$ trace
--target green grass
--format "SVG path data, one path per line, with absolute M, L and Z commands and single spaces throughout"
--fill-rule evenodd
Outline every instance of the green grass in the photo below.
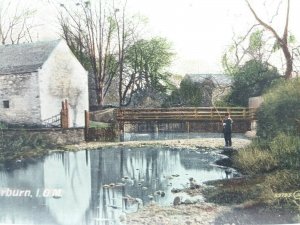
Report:
M 51 145 L 50 144 L 45 142 L 40 135 L 30 134 L 25 131 L 20 134 L 21 135 L 14 136 L 8 139 L 1 136 L 0 137 L 0 162 L 3 161 L 9 161 L 22 158 L 22 159 L 35 157 L 46 154 L 48 152 L 46 149 L 51 147 Z
M 106 128 L 111 127 L 111 124 L 110 123 L 98 122 L 94 121 L 90 121 L 90 126 L 88 127 L 93 128 Z
M 296 191 L 300 191 L 300 175 L 299 171 L 300 167 L 300 137 L 288 135 L 281 133 L 271 140 L 255 139 L 252 144 L 241 150 L 233 156 L 233 166 L 247 176 L 241 179 L 220 181 L 219 183 L 214 183 L 215 188 L 209 190 L 204 193 L 207 200 L 210 201 L 223 204 L 248 204 L 246 203 L 265 205 L 271 208 L 286 208 L 300 211 L 300 200 L 295 201 L 294 197 L 284 198 L 277 198 L 275 194 L 286 193 L 293 193 Z

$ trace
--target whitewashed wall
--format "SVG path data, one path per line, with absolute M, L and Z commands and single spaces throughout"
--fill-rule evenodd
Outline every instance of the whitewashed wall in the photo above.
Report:
M 70 127 L 79 127 L 84 126 L 84 110 L 88 110 L 88 80 L 87 73 L 68 47 L 64 41 L 60 41 L 40 70 L 39 75 L 40 98 L 41 104 L 41 119 L 44 120 L 60 113 L 61 107 L 61 102 L 65 99 L 67 99 L 69 103 Z
M 39 96 L 38 77 L 37 73 L 18 74 L 16 75 L 12 74 L 4 75 L 0 75 L 0 120 L 11 123 L 20 124 L 39 124 L 41 115 L 40 114 L 40 101 Z M 9 108 L 4 108 L 3 101 L 9 101 Z

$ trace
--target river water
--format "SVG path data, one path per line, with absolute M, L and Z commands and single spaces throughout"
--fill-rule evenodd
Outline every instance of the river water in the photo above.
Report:
M 67 152 L 56 152 L 34 163 L 26 164 L 20 161 L 17 169 L 8 164 L 0 171 L 0 223 L 10 224 L 69 225 L 120 224 L 120 219 L 125 212 L 133 212 L 152 201 L 165 205 L 171 205 L 175 196 L 181 196 L 182 200 L 188 197 L 182 193 L 173 193 L 171 189 L 181 189 L 189 186 L 189 179 L 193 178 L 200 184 L 205 181 L 226 178 L 224 168 L 217 167 L 213 163 L 222 157 L 216 151 L 208 150 L 188 150 L 165 148 L 147 147 L 132 148 L 121 146 L 89 151 Z M 199 197 L 198 201 L 204 201 Z

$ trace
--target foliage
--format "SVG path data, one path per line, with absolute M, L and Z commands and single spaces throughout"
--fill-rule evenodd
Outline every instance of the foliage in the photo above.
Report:
M 271 140 L 259 138 L 255 139 L 251 144 L 244 149 L 239 151 L 233 158 L 233 162 L 235 167 L 244 173 L 252 176 L 247 181 L 258 181 L 255 187 L 260 187 L 256 197 L 253 193 L 248 200 L 256 201 L 275 206 L 286 207 L 298 209 L 292 199 L 277 199 L 274 197 L 274 193 L 292 193 L 300 189 L 300 176 L 299 172 L 300 165 L 299 161 L 300 155 L 300 136 L 292 136 L 281 133 Z M 253 191 L 254 186 L 252 185 L 245 188 L 249 191 Z M 232 192 L 232 190 L 222 190 L 226 193 L 227 191 Z M 237 195 L 240 194 L 236 191 L 235 191 Z
M 17 135 L 12 136 L 9 138 L 4 138 L 4 135 L 0 129 L 0 161 L 8 161 L 23 158 L 30 158 L 34 156 L 38 156 L 43 155 L 49 151 L 45 148 L 53 147 L 52 144 L 44 140 L 41 135 L 37 134 L 33 134 L 27 133 L 24 129 L 24 131 Z
M 183 79 L 180 84 L 180 88 L 174 90 L 171 94 L 166 100 L 163 105 L 163 107 L 182 106 L 194 107 L 201 106 L 201 104 L 203 97 L 203 92 L 199 84 L 194 82 L 189 79 Z
M 293 64 L 294 59 L 293 54 L 291 46 L 289 42 L 289 34 L 288 29 L 289 25 L 290 7 L 290 0 L 286 1 L 287 2 L 286 7 L 286 15 L 284 26 L 284 31 L 282 35 L 279 35 L 279 34 L 276 30 L 275 26 L 272 25 L 272 22 L 268 23 L 264 21 L 261 19 L 253 8 L 248 0 L 246 0 L 248 7 L 257 21 L 264 29 L 265 30 L 270 32 L 274 38 L 275 40 L 279 45 L 278 45 L 282 51 L 284 58 L 285 58 L 286 66 L 284 77 L 286 79 L 290 79 L 292 76 L 293 66 L 294 62 Z
M 275 79 L 281 78 L 276 68 L 271 66 L 267 63 L 262 63 L 264 62 L 254 60 L 250 60 L 240 67 L 237 70 L 233 75 L 233 82 L 232 89 L 227 97 L 227 102 L 231 105 L 248 106 L 248 98 L 262 95 L 272 84 Z
M 223 55 L 222 58 L 222 65 L 224 70 L 226 74 L 232 75 L 236 73 L 242 65 L 249 61 L 254 60 L 264 62 L 268 62 L 270 55 L 273 52 L 267 48 L 274 43 L 269 43 L 269 37 L 266 36 L 264 30 L 260 29 L 256 29 L 254 30 L 250 29 L 245 36 L 239 36 L 233 38 L 233 42 Z
M 170 65 L 173 55 L 170 44 L 166 39 L 158 37 L 147 40 L 141 38 L 142 31 L 141 26 L 145 25 L 141 17 L 131 16 L 126 12 L 126 3 L 119 3 L 117 9 L 114 2 L 102 0 L 90 1 L 79 0 L 74 8 L 74 2 L 70 4 L 66 3 L 60 4 L 61 8 L 59 12 L 59 22 L 62 29 L 61 34 L 75 55 L 88 71 L 91 78 L 90 89 L 96 95 L 97 103 L 102 108 L 107 93 L 113 92 L 118 94 L 119 106 L 126 106 L 130 104 L 133 95 L 140 91 L 146 91 L 149 87 L 160 92 L 166 92 L 170 85 L 169 79 L 170 75 L 165 69 Z
M 92 89 L 96 94 L 97 103 L 99 106 L 103 106 L 104 98 L 115 74 L 110 73 L 115 67 L 114 57 L 116 53 L 113 49 L 116 49 L 116 22 L 114 19 L 114 8 L 111 4 L 107 4 L 103 7 L 103 1 L 101 0 L 89 2 L 91 1 L 78 0 L 75 5 L 73 1 L 61 3 L 60 6 L 58 18 L 61 29 L 61 35 L 66 41 L 68 45 L 78 59 L 88 71 L 94 86 Z
M 246 148 L 238 152 L 238 153 L 234 158 L 234 163 L 236 167 L 241 169 L 245 172 L 249 174 L 268 173 L 274 171 L 275 169 L 284 170 L 282 169 L 292 170 L 296 170 L 300 168 L 300 164 L 299 160 L 300 154 L 300 137 L 287 135 L 280 132 L 274 139 L 267 141 L 263 139 L 258 139 L 252 143 Z
M 258 122 L 258 138 L 253 141 L 247 148 L 238 152 L 234 157 L 234 164 L 236 168 L 248 174 L 262 177 L 260 184 L 263 187 L 259 199 L 266 203 L 282 207 L 283 206 L 299 210 L 298 206 L 292 198 L 278 199 L 274 198 L 273 193 L 280 193 L 284 192 L 291 193 L 300 189 L 300 177 L 299 173 L 300 165 L 300 148 L 299 125 L 296 121 L 299 121 L 300 103 L 299 105 L 300 94 L 299 90 L 300 86 L 300 81 L 296 79 L 292 80 L 282 80 L 273 85 L 271 89 L 264 96 L 264 101 L 257 114 Z
M 132 95 L 137 92 L 143 92 L 149 90 L 154 90 L 159 92 L 166 93 L 172 84 L 169 78 L 171 77 L 169 72 L 165 69 L 170 65 L 174 54 L 171 50 L 171 45 L 165 38 L 156 37 L 149 40 L 142 39 L 135 42 L 130 46 L 128 48 L 125 55 L 125 64 L 124 77 L 127 79 L 124 79 L 123 104 L 126 104 L 125 97 L 128 103 L 130 102 Z
M 263 47 L 266 43 L 266 41 L 264 41 L 263 36 L 263 30 L 256 30 L 255 32 L 251 33 L 249 40 L 249 49 L 252 53 L 259 52 Z
M 272 139 L 280 133 L 286 133 L 290 135 L 299 135 L 300 109 L 300 80 L 298 79 L 282 81 L 272 87 L 264 97 L 264 101 L 262 105 L 259 109 L 257 113 L 258 126 L 257 131 L 257 135 L 263 138 L 268 139 Z
M 45 144 L 41 136 L 39 135 L 33 134 L 29 134 L 24 131 L 19 135 L 16 135 L 8 139 L 6 138 L 2 138 L 1 136 L 0 148 L 4 151 L 23 151 L 21 150 L 25 147 L 28 147 L 33 149 L 38 148 L 45 145 L 43 144 Z
M 276 158 L 268 151 L 263 151 L 255 146 L 253 146 L 253 145 L 249 147 L 240 151 L 239 151 L 238 155 L 236 155 L 234 159 L 234 163 L 235 167 L 239 168 L 244 172 L 253 175 L 258 173 L 262 173 L 269 172 L 273 170 L 278 166 L 278 162 Z

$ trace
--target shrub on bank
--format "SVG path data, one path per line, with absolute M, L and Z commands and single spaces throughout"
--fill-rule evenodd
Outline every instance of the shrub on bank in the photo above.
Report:
M 40 153 L 40 151 L 44 151 L 45 150 L 41 150 L 47 145 L 40 135 L 38 135 L 30 134 L 25 131 L 18 135 L 14 136 L 11 138 L 3 138 L 1 134 L 0 137 L 0 161 L 10 160 L 15 159 L 21 157 L 21 158 L 25 158 L 30 155 L 33 156 Z
M 262 174 L 270 172 L 276 169 L 282 169 L 295 170 L 300 168 L 300 137 L 296 136 L 291 136 L 281 133 L 272 140 L 268 142 L 262 139 L 258 139 L 254 141 L 251 145 L 244 149 L 239 151 L 237 155 L 233 159 L 235 167 L 248 174 Z
M 278 161 L 269 151 L 263 151 L 257 147 L 255 146 L 251 146 L 246 149 L 240 150 L 238 154 L 234 157 L 234 166 L 238 168 L 244 173 L 252 175 L 259 173 L 264 173 L 269 172 L 273 170 L 278 167 L 279 162 Z
M 271 155 L 277 159 L 279 163 L 279 167 L 282 169 L 289 169 L 296 170 L 300 168 L 300 138 L 297 136 L 291 136 L 281 133 L 280 133 L 270 142 L 269 147 Z
M 237 154 L 233 157 L 233 165 L 245 174 L 252 175 L 243 180 L 256 180 L 257 184 L 251 184 L 243 188 L 252 194 L 248 194 L 247 198 L 242 199 L 254 201 L 260 203 L 268 204 L 273 207 L 280 207 L 285 206 L 300 211 L 299 202 L 292 196 L 295 191 L 300 191 L 300 175 L 299 171 L 300 167 L 300 106 L 300 80 L 291 80 L 287 81 L 282 81 L 272 87 L 272 88 L 264 97 L 264 101 L 257 114 L 258 123 L 257 138 L 247 147 L 243 150 L 239 150 Z M 225 197 L 227 192 L 232 196 L 240 196 L 240 191 L 235 191 L 235 194 L 232 193 L 233 189 L 222 189 Z M 293 197 L 279 198 L 276 197 L 275 193 L 288 193 Z
M 282 170 L 278 170 L 272 173 L 265 177 L 264 182 L 263 184 L 266 189 L 269 189 L 276 193 L 289 192 L 298 191 L 300 187 L 300 175 L 298 171 L 299 170 L 288 170 L 284 169 Z
M 263 139 L 257 139 L 250 145 L 236 154 L 233 160 L 234 165 L 241 171 L 246 174 L 253 175 L 256 177 L 261 177 L 261 184 L 262 190 L 258 199 L 257 200 L 270 204 L 285 205 L 293 208 L 298 205 L 294 205 L 293 199 L 277 199 L 274 197 L 274 193 L 292 193 L 300 189 L 300 175 L 299 171 L 300 165 L 300 137 L 287 135 L 288 134 L 279 133 L 274 139 L 267 141 Z
M 291 135 L 299 135 L 300 105 L 300 79 L 294 79 L 292 80 L 282 81 L 270 89 L 268 93 L 264 97 L 264 101 L 262 105 L 259 109 L 257 113 L 257 125 L 258 123 L 257 131 L 257 135 L 262 138 L 267 139 L 272 139 L 280 133 L 285 133 Z

